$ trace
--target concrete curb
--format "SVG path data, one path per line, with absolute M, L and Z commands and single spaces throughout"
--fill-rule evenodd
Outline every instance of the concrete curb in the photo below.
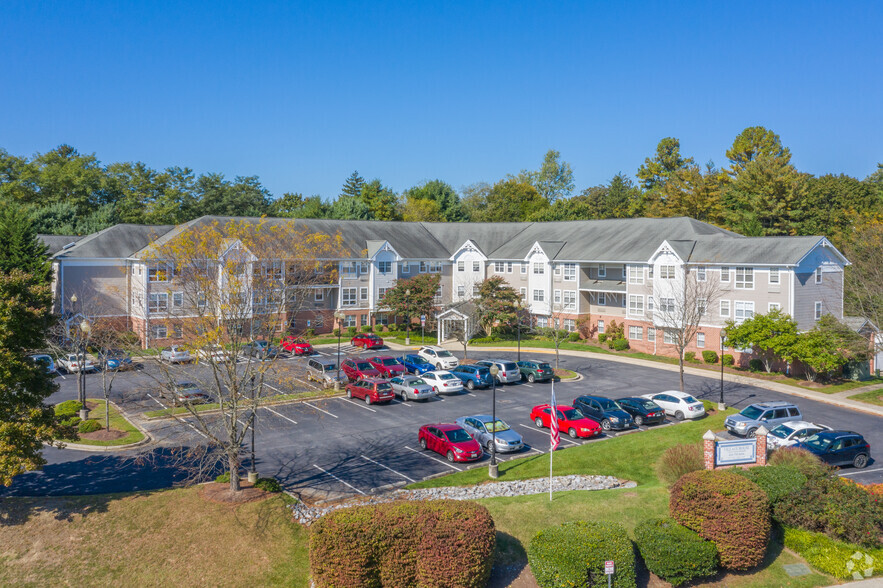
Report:
M 116 409 L 121 416 L 122 416 L 145 437 L 141 440 L 136 442 L 123 445 L 105 446 L 86 445 L 82 444 L 64 442 L 64 449 L 69 449 L 81 451 L 101 453 L 123 451 L 138 447 L 145 446 L 154 442 L 154 440 L 150 433 L 140 425 L 126 412 L 113 401 L 109 401 L 109 404 Z

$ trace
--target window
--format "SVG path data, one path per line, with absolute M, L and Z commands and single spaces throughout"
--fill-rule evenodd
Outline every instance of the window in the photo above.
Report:
M 411 270 L 410 269 L 410 263 L 408 262 L 402 262 L 401 267 L 401 272 L 404 274 L 409 274 Z
M 382 300 L 385 295 L 389 289 L 390 288 L 378 288 L 378 300 Z
M 315 317 L 315 326 L 318 327 L 323 327 L 324 325 L 324 316 L 321 314 L 317 314 Z
M 607 302 L 605 293 L 598 293 L 597 296 L 597 301 L 598 305 L 602 306 L 606 306 Z
M 378 269 L 381 274 L 386 274 L 391 272 L 391 261 L 379 261 L 378 264 Z
M 562 299 L 561 296 L 561 290 L 555 289 L 553 295 L 553 302 L 556 304 L 560 304 Z
M 478 261 L 473 261 L 472 264 L 472 271 L 475 272 L 479 272 L 480 270 L 480 262 Z
M 660 279 L 675 279 L 675 265 L 660 265 Z
M 172 302 L 173 306 L 178 308 L 183 307 L 184 303 L 184 296 L 183 292 L 175 292 L 172 296 Z
M 368 288 L 366 287 L 360 287 L 359 296 L 361 301 L 367 301 L 368 299 Z
M 458 272 L 462 272 L 465 271 L 465 261 L 461 261 L 463 260 L 457 262 L 457 270 Z
M 526 290 L 528 290 L 524 287 L 520 287 L 520 292 L 522 300 L 526 300 L 527 298 Z
M 769 285 L 780 285 L 780 272 L 779 268 L 770 268 L 769 273 Z
M 597 325 L 597 332 L 602 335 L 605 331 L 605 324 L 603 320 L 598 320 Z
M 627 307 L 627 301 L 625 293 L 623 293 L 619 295 L 620 305 L 623 309 Z
M 167 282 L 169 277 L 168 267 L 164 266 L 160 266 L 158 267 L 152 267 L 148 268 L 148 282 Z M 817 284 L 818 282 L 821 280 L 817 280 Z
M 675 298 L 659 298 L 659 308 L 661 312 L 666 312 L 670 313 L 675 312 Z
M 197 295 L 197 306 L 199 309 L 203 309 L 206 307 L 207 301 L 206 296 L 204 292 L 199 292 Z
M 576 330 L 575 321 L 574 319 L 569 319 L 565 318 L 563 321 L 563 329 L 569 332 L 573 332 Z
M 669 330 L 663 330 L 664 338 L 664 344 L 672 345 L 676 344 L 676 340 L 675 336 L 673 332 Z
M 460 284 L 457 288 L 457 295 L 460 299 L 461 298 L 465 297 L 465 286 L 461 285 Z
M 506 267 L 507 267 L 506 272 L 509 273 L 513 273 L 513 263 L 511 262 L 507 262 Z
M 708 312 L 708 302 L 706 298 L 699 298 L 696 302 L 697 308 L 697 312 L 700 317 L 706 315 Z
M 781 309 L 781 307 L 779 303 L 772 302 L 768 304 L 768 313 L 770 312 L 777 311 Z
M 656 338 L 656 332 L 654 328 L 650 327 L 648 327 L 647 336 L 647 341 L 650 342 L 655 342 Z
M 521 266 L 521 274 L 527 274 L 528 272 L 528 267 L 527 263 L 522 263 Z
M 563 277 L 564 281 L 576 281 L 576 264 L 569 263 L 563 265 Z
M 565 311 L 576 311 L 576 291 L 563 291 L 563 302 Z
M 497 273 L 503 273 L 505 269 L 505 263 L 503 262 L 494 262 L 494 271 Z
M 724 318 L 728 318 L 730 315 L 730 300 L 720 300 L 719 313 L 720 317 Z
M 556 276 L 561 276 L 562 271 L 561 264 L 554 264 L 553 267 L 553 274 Z
M 177 339 L 179 339 L 183 338 L 183 326 L 180 324 L 177 324 L 173 325 L 173 337 Z
M 549 322 L 547 317 L 541 316 L 536 318 L 537 327 L 541 328 L 545 328 L 549 326 Z
M 601 263 L 598 267 L 598 278 L 602 278 L 606 277 L 606 265 Z
M 637 326 L 631 325 L 633 326 L 629 326 L 629 339 L 634 340 L 643 340 L 643 327 Z
M 729 283 L 730 279 L 730 269 L 727 267 L 721 267 L 721 277 L 720 279 L 721 283 Z
M 541 262 L 534 262 L 533 265 L 533 274 L 537 275 L 541 275 L 544 274 L 544 270 L 545 268 L 543 263 Z
M 631 284 L 640 285 L 644 283 L 644 274 L 643 267 L 637 266 L 628 266 L 628 283 Z
M 629 295 L 629 302 L 628 311 L 630 315 L 643 316 L 644 312 L 644 295 Z
M 705 282 L 707 278 L 706 271 L 706 267 L 704 266 L 698 266 L 696 272 L 697 278 L 696 278 L 698 282 Z
M 647 297 L 647 308 L 648 312 L 652 312 L 654 309 L 654 299 L 652 295 Z
M 341 302 L 342 306 L 352 306 L 356 305 L 357 299 L 357 288 L 342 288 L 341 295 Z
M 433 304 L 437 305 L 441 305 L 442 304 L 443 296 L 443 290 L 441 284 L 434 295 Z
M 368 322 L 368 316 L 367 314 L 363 314 L 361 315 L 360 316 L 360 326 L 367 326 Z M 355 326 L 355 316 L 352 316 L 352 319 L 351 326 Z M 347 321 L 347 326 L 350 326 L 349 321 Z
M 823 268 L 819 267 L 815 269 L 815 283 L 817 284 L 821 284 L 822 282 L 822 269 Z
M 534 289 L 533 292 L 533 300 L 536 302 L 543 302 L 544 300 L 544 290 L 540 289 Z
M 737 324 L 753 317 L 754 313 L 754 301 L 735 301 L 734 306 L 734 319 Z
M 696 341 L 698 349 L 699 348 L 704 348 L 705 346 L 705 333 L 703 332 L 698 332 L 696 336 Z
M 159 312 L 164 312 L 168 310 L 168 293 L 150 293 L 148 299 L 148 311 L 152 313 Z
M 167 338 L 167 327 L 164 325 L 151 325 L 151 334 L 154 339 L 163 339 Z
M 341 276 L 345 277 L 354 276 L 356 273 L 356 262 L 342 262 L 340 266 L 340 270 Z
M 478 284 L 473 284 L 472 290 L 472 294 L 474 298 L 480 296 L 480 285 Z
M 819 320 L 822 316 L 822 302 L 820 301 L 816 301 L 815 304 L 815 320 Z
M 387 325 L 389 324 L 389 320 L 388 313 L 379 313 L 377 316 L 375 323 L 383 325 Z
M 420 273 L 424 273 L 428 271 L 428 266 L 430 265 L 426 262 L 420 262 L 419 265 L 419 271 Z
M 753 268 L 743 267 L 735 267 L 735 289 L 753 289 L 754 285 Z
M 322 289 L 316 289 L 314 293 L 314 299 L 316 302 L 320 302 L 324 300 L 324 290 Z

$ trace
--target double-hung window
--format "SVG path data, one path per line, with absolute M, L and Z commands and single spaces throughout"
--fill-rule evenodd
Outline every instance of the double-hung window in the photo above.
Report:
M 392 265 L 391 261 L 379 261 L 378 264 L 378 269 L 380 274 L 386 274 L 391 272 L 391 265 Z
M 462 298 L 465 297 L 465 286 L 463 285 L 458 285 L 457 290 L 457 294 L 458 298 Z
M 560 304 L 562 299 L 561 294 L 561 290 L 557 289 L 553 291 L 553 302 L 556 304 Z
M 540 289 L 534 289 L 533 292 L 533 301 L 538 302 L 544 302 L 544 290 Z
M 465 261 L 461 260 L 457 262 L 457 271 L 460 272 L 464 272 L 465 270 Z
M 180 308 L 184 306 L 184 292 L 174 292 L 172 296 L 172 301 L 173 307 Z
M 702 317 L 706 315 L 708 311 L 708 300 L 705 298 L 698 298 L 696 302 L 696 308 L 698 316 Z
M 389 289 L 390 288 L 378 288 L 378 301 L 382 301 L 383 298 Z
M 576 264 L 569 263 L 563 265 L 563 281 L 576 281 Z
M 630 315 L 639 316 L 643 316 L 644 312 L 644 295 L 629 295 L 629 304 L 628 311 Z
M 670 330 L 663 330 L 664 338 L 663 336 L 664 344 L 672 345 L 676 344 L 676 340 L 674 332 Z
M 706 282 L 707 278 L 706 266 L 698 266 L 696 269 L 696 278 L 698 282 Z
M 527 300 L 527 290 L 525 287 L 521 287 L 520 289 L 520 293 L 522 300 Z
M 499 262 L 494 262 L 494 272 L 497 273 L 504 273 L 505 269 L 505 262 L 501 262 L 497 261 Z
M 350 277 L 355 275 L 356 273 L 357 264 L 354 262 L 341 262 L 340 267 L 340 272 L 342 277 Z
M 366 287 L 361 287 L 360 290 L 360 300 L 365 301 L 369 300 L 368 299 L 368 288 Z
M 545 265 L 541 262 L 534 262 L 533 265 L 533 274 L 537 275 L 541 275 L 544 274 Z
M 647 341 L 650 342 L 655 342 L 656 338 L 656 329 L 651 326 L 652 327 L 648 327 L 647 336 Z
M 561 276 L 562 271 L 561 264 L 553 264 L 553 275 L 556 276 Z
M 770 312 L 777 311 L 781 309 L 781 307 L 780 303 L 773 302 L 769 302 L 771 303 L 768 303 L 768 312 Z
M 148 311 L 152 313 L 163 312 L 168 311 L 168 293 L 150 293 L 148 299 Z
M 663 279 L 671 280 L 675 279 L 675 265 L 660 265 L 660 278 Z
M 528 272 L 528 264 L 526 263 L 521 263 L 521 274 L 527 274 Z
M 506 272 L 509 273 L 513 273 L 513 262 L 507 262 L 506 267 Z
M 604 320 L 598 320 L 597 325 L 597 332 L 602 335 L 605 331 L 605 324 Z
M 324 290 L 320 288 L 321 289 L 316 289 L 314 293 L 314 301 L 319 302 L 325 301 L 324 300 Z
M 355 306 L 357 302 L 357 288 L 353 287 L 349 288 L 342 288 L 341 293 L 341 302 L 342 306 Z
M 637 326 L 631 325 L 633 326 L 629 326 L 629 339 L 634 340 L 643 340 L 643 327 Z
M 597 304 L 601 306 L 605 306 L 607 305 L 607 301 L 606 294 L 604 293 L 598 293 L 597 296 Z
M 480 261 L 473 261 L 472 264 L 472 271 L 475 272 L 479 272 L 480 270 Z
M 363 262 L 359 262 L 359 273 L 360 275 L 364 275 L 368 274 L 368 271 L 369 265 L 367 261 Z
M 698 332 L 696 336 L 696 343 L 698 348 L 704 348 L 705 346 L 705 333 L 703 332 Z
M 148 267 L 148 282 L 167 282 L 169 278 L 169 270 L 168 266 L 164 265 L 157 265 L 159 266 Z
M 628 283 L 635 285 L 640 285 L 644 284 L 644 268 L 641 266 L 628 266 Z
M 443 300 L 443 290 L 441 284 L 434 295 L 433 304 L 437 306 L 442 304 Z
M 598 277 L 601 278 L 605 278 L 607 274 L 606 269 L 606 265 L 604 264 L 599 264 L 598 269 Z
M 780 268 L 770 268 L 769 273 L 769 285 L 780 285 Z
M 163 339 L 167 338 L 167 333 L 168 333 L 166 325 L 152 325 L 151 328 L 152 335 L 154 339 Z
M 821 319 L 822 315 L 822 302 L 820 301 L 816 301 L 815 304 L 815 310 L 814 314 L 815 320 L 817 320 Z
M 819 267 L 815 269 L 815 283 L 817 284 L 821 284 L 822 282 L 822 269 L 823 268 Z
M 576 291 L 563 291 L 563 309 L 566 311 L 576 311 Z
M 745 289 L 750 290 L 754 288 L 754 281 L 753 268 L 747 267 L 735 267 L 735 289 Z
M 674 298 L 659 298 L 659 308 L 660 312 L 666 313 L 671 313 L 675 312 L 676 308 L 676 303 Z
M 576 329 L 575 320 L 573 319 L 569 319 L 565 318 L 563 321 L 563 329 L 569 332 L 574 332 Z
M 426 273 L 428 270 L 428 265 L 430 265 L 426 262 L 420 262 L 419 265 L 419 272 L 422 273 Z
M 478 284 L 473 284 L 472 291 L 472 296 L 475 297 L 479 297 L 480 295 L 480 285 Z
M 719 305 L 719 314 L 721 318 L 730 318 L 730 300 L 720 300 Z
M 720 271 L 721 273 L 720 282 L 723 283 L 729 283 L 730 281 L 730 268 L 728 267 L 721 267 Z
M 408 262 L 402 262 L 401 267 L 401 273 L 406 274 L 410 274 L 410 263 Z
M 736 323 L 740 323 L 752 318 L 754 314 L 754 301 L 735 301 L 734 306 L 734 319 Z

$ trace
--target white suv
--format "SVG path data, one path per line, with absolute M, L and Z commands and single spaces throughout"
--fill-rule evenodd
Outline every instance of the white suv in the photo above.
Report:
M 419 349 L 418 356 L 424 358 L 438 370 L 448 370 L 458 366 L 460 361 L 449 351 L 439 346 L 424 346 Z

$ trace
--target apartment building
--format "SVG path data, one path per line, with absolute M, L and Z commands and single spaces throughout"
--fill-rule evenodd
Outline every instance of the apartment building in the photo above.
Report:
M 399 280 L 425 273 L 441 275 L 436 301 L 440 310 L 475 297 L 482 280 L 499 275 L 519 292 L 535 326 L 578 330 L 592 336 L 609 331 L 612 322 L 622 325 L 633 349 L 668 355 L 674 351 L 668 330 L 681 305 L 702 305 L 700 329 L 689 349 L 720 349 L 720 330 L 728 320 L 741 321 L 777 307 L 795 318 L 801 329 L 809 329 L 824 313 L 843 318 L 843 270 L 849 261 L 824 237 L 747 237 L 692 219 L 680 217 L 529 223 L 417 223 L 312 219 L 296 220 L 297 225 L 312 231 L 340 235 L 346 257 L 336 261 L 339 272 L 333 283 L 310 286 L 305 303 L 285 321 L 295 331 L 329 332 L 335 325 L 334 311 L 343 312 L 343 327 L 393 322 L 394 318 L 379 303 L 385 292 Z M 186 316 L 186 294 L 175 290 L 173 275 L 151 265 L 147 253 L 152 245 L 225 218 L 204 217 L 179 226 L 118 225 L 66 245 L 52 256 L 57 310 L 63 314 L 77 312 L 110 317 L 139 334 L 145 345 L 168 345 L 184 338 L 183 327 L 170 326 L 167 318 L 173 309 Z M 290 223 L 291 219 L 239 219 L 251 222 Z M 74 292 L 80 301 L 81 308 L 72 308 L 69 301 Z

